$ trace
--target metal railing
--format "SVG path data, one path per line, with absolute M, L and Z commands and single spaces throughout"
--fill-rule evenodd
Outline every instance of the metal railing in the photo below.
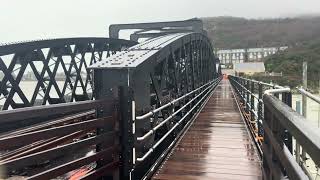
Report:
M 320 133 L 314 129 L 311 125 L 305 123 L 305 118 L 296 112 L 292 110 L 293 109 L 280 101 L 275 97 L 268 94 L 265 94 L 263 98 L 264 102 L 264 122 L 263 126 L 264 130 L 264 161 L 265 159 L 264 168 L 267 178 L 272 177 L 275 179 L 281 179 L 285 174 L 290 179 L 310 179 L 309 175 L 307 175 L 303 166 L 299 165 L 289 148 L 285 144 L 285 129 L 289 132 L 291 136 L 297 140 L 302 148 L 307 152 L 318 167 L 320 164 Z
M 239 97 L 243 107 L 243 113 L 255 138 L 263 160 L 263 166 L 265 179 L 280 179 L 287 177 L 290 179 L 311 179 L 311 175 L 307 171 L 307 166 L 298 162 L 304 157 L 300 157 L 300 152 L 295 152 L 296 157 L 292 155 L 294 154 L 292 144 L 293 139 L 297 142 L 304 141 L 298 145 L 306 152 L 310 154 L 310 156 L 316 165 L 319 166 L 320 142 L 319 132 L 317 132 L 310 126 L 304 123 L 305 118 L 292 109 L 292 94 L 290 88 L 283 87 L 240 77 L 232 76 L 228 76 Z M 298 91 L 317 102 L 318 98 L 305 90 L 299 89 Z
M 320 97 L 318 96 L 313 95 L 313 94 L 302 88 L 297 88 L 298 92 L 303 95 L 311 99 L 319 104 L 320 104 Z
M 232 85 L 235 89 L 240 99 L 242 107 L 247 123 L 252 134 L 255 138 L 255 141 L 258 146 L 258 150 L 262 156 L 263 129 L 263 111 L 264 107 L 263 102 L 263 96 L 264 92 L 268 90 L 272 90 L 274 95 L 279 98 L 281 94 L 282 101 L 291 106 L 292 93 L 285 91 L 283 93 L 283 87 L 274 84 L 270 84 L 263 82 L 236 76 L 229 76 L 230 81 Z M 292 153 L 292 143 L 291 138 L 288 138 L 286 143 Z
M 0 174 L 1 178 L 23 174 L 29 179 L 51 179 L 59 176 L 63 176 L 70 171 L 80 169 L 84 166 L 95 166 L 98 168 L 89 168 L 89 171 L 82 179 L 89 179 L 108 170 L 111 171 L 118 168 L 119 161 L 112 158 L 117 156 L 119 150 L 116 139 L 116 131 L 114 130 L 115 118 L 111 116 L 106 116 L 97 118 L 95 114 L 104 111 L 109 111 L 114 108 L 114 102 L 109 100 L 98 100 L 94 101 L 87 101 L 72 103 L 65 103 L 54 105 L 32 107 L 3 111 L 0 112 L 0 124 L 1 128 L 0 135 L 0 169 L 6 173 Z M 46 164 L 50 162 L 50 168 L 45 168 Z
M 137 162 L 141 162 L 145 160 L 166 138 L 169 134 L 171 134 L 173 130 L 183 122 L 195 109 L 197 107 L 204 101 L 217 85 L 220 81 L 222 79 L 218 78 L 182 96 L 152 111 L 141 116 L 137 116 L 136 118 L 137 120 L 141 120 L 154 115 L 155 113 L 160 111 L 171 106 L 174 106 L 174 104 L 190 96 L 195 96 L 185 104 L 182 107 L 175 111 L 168 117 L 141 137 L 137 137 L 136 140 L 139 142 L 143 141 L 151 135 L 155 133 L 157 129 L 161 128 L 164 125 L 171 119 L 174 117 L 192 103 L 194 103 L 193 107 L 187 112 L 185 114 L 179 121 L 174 124 L 174 125 L 161 139 L 154 143 L 154 145 L 141 157 L 136 158 Z M 196 93 L 199 92 L 198 94 Z
M 153 134 L 160 128 L 170 120 L 183 110 L 190 104 L 203 95 L 203 93 L 207 91 L 208 89 L 212 87 L 212 85 L 217 81 L 212 81 L 184 95 L 162 106 L 142 116 L 137 116 L 136 119 L 139 120 L 144 119 L 151 116 L 160 111 L 171 106 L 173 107 L 175 104 L 176 103 L 190 96 L 195 94 L 195 93 L 200 91 L 200 94 L 197 95 L 193 98 L 187 103 L 177 110 L 175 111 L 168 117 L 156 126 L 150 130 L 144 135 L 141 137 L 137 137 L 137 141 L 142 141 L 149 137 L 149 136 Z
M 310 167 L 310 163 L 312 164 L 311 166 L 315 165 L 316 175 L 316 176 L 320 176 L 319 172 L 320 168 L 320 167 L 315 164 L 314 162 L 310 161 L 310 159 L 311 158 L 307 157 L 306 151 L 300 145 L 298 141 L 296 141 L 295 151 L 296 155 L 296 159 L 299 164 L 303 167 L 305 172 L 307 173 L 310 178 L 313 177 L 312 173 L 308 167 L 309 165 Z M 315 95 L 300 87 L 301 88 L 296 88 L 298 92 L 302 95 L 303 106 L 305 106 L 302 109 L 302 113 L 305 118 L 307 118 L 307 103 L 306 98 L 308 98 L 320 105 L 320 97 Z M 320 117 L 318 117 L 318 126 L 320 123 Z M 298 108 L 297 111 L 299 111 Z
M 159 140 L 154 142 L 152 146 L 141 156 L 134 159 L 134 163 L 140 163 L 146 160 L 157 148 L 179 125 L 183 125 L 184 128 L 188 126 L 191 122 L 192 118 L 201 108 L 200 108 L 208 98 L 222 78 L 218 78 L 176 99 L 152 111 L 141 116 L 137 116 L 133 122 L 134 123 L 138 120 L 140 121 L 145 119 L 148 117 L 152 117 L 158 112 L 162 110 L 170 107 L 174 107 L 175 103 L 183 100 L 187 100 L 183 106 L 176 110 L 172 112 L 172 114 L 157 125 L 151 129 L 141 137 L 136 137 L 136 142 L 141 143 L 145 140 L 151 135 L 155 133 L 158 129 L 164 126 L 171 119 L 177 116 L 177 114 L 184 110 L 188 111 L 184 112 L 182 117 L 178 120 L 173 125 Z M 187 107 L 191 107 L 188 110 Z M 172 146 L 175 143 L 171 143 Z M 135 125 L 132 126 L 135 127 Z

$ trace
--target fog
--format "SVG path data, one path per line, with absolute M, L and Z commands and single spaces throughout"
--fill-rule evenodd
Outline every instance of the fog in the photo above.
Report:
M 228 16 L 234 16 L 250 18 L 271 18 L 309 14 L 320 14 L 320 0 L 314 0 L 235 0 L 199 0 L 195 1 L 187 0 L 89 0 L 49 0 L 2 0 L 0 7 L 0 42 L 8 42 L 25 40 L 55 38 L 66 37 L 107 36 L 107 26 L 114 23 L 128 23 L 158 21 L 182 20 L 197 17 Z

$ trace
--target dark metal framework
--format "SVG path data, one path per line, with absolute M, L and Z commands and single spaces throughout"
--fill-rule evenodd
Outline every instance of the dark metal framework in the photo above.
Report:
M 47 40 L 21 43 L 0 46 L 0 72 L 4 75 L 0 79 L 0 99 L 3 103 L 2 110 L 15 109 L 8 111 L 0 111 L 0 125 L 4 125 L 0 130 L 0 144 L 4 149 L 13 148 L 14 152 L 19 152 L 15 158 L 0 162 L 0 166 L 6 166 L 11 171 L 46 161 L 66 152 L 72 153 L 84 147 L 96 149 L 96 154 L 67 162 L 38 174 L 31 174 L 31 179 L 52 178 L 89 163 L 96 163 L 96 168 L 83 179 L 102 177 L 117 179 L 140 179 L 152 175 L 153 171 L 161 162 L 170 149 L 184 131 L 192 122 L 210 96 L 220 80 L 220 69 L 210 41 L 202 28 L 202 21 L 195 19 L 185 21 L 111 26 L 111 33 L 118 33 L 120 29 L 134 27 L 142 28 L 141 32 L 147 33 L 152 29 L 161 29 L 160 33 L 152 34 L 150 39 L 139 44 L 135 42 L 117 39 L 101 38 L 79 38 Z M 32 92 L 28 92 L 21 83 L 27 72 L 32 72 L 37 82 Z M 81 137 L 79 142 L 70 142 L 71 137 Z M 65 76 L 59 85 L 58 72 Z M 140 139 L 149 132 L 153 132 L 145 138 Z M 141 118 L 146 114 L 152 113 L 149 117 Z M 29 107 L 35 105 L 49 105 L 45 106 Z M 18 147 L 12 147 L 14 143 L 18 143 Z M 89 131 L 90 137 L 84 137 Z M 116 151 L 119 143 L 120 151 Z M 20 152 L 26 148 L 27 152 Z M 34 147 L 29 147 L 30 142 Z
M 114 38 L 119 38 L 119 32 L 122 30 L 134 30 L 135 32 L 130 35 L 130 40 L 134 41 L 138 41 L 141 38 L 147 38 L 147 39 L 165 35 L 186 32 L 192 32 L 201 33 L 207 36 L 207 32 L 203 29 L 203 24 L 202 20 L 195 18 L 183 21 L 162 22 L 152 23 L 147 23 L 125 24 L 114 24 L 109 26 L 109 37 Z
M 154 164 L 159 164 L 158 159 L 187 123 L 199 109 L 193 109 L 184 122 L 169 135 L 165 134 L 198 102 L 196 101 L 188 104 L 187 108 L 180 111 L 172 118 L 164 123 L 164 125 L 143 141 L 137 141 L 137 137 L 141 137 L 147 132 L 151 130 L 193 99 L 203 91 L 200 91 L 158 112 L 154 113 L 152 117 L 149 117 L 142 120 L 136 120 L 136 116 L 140 116 L 156 109 L 212 81 L 219 76 L 216 66 L 216 61 L 210 41 L 204 34 L 198 33 L 175 33 L 153 38 L 130 48 L 118 54 L 101 61 L 91 66 L 94 71 L 95 80 L 94 85 L 97 94 L 97 99 L 107 96 L 114 96 L 119 97 L 121 102 L 125 102 L 129 105 L 120 104 L 126 106 L 125 110 L 121 110 L 121 121 L 123 125 L 121 129 L 128 135 L 122 137 L 122 149 L 124 153 L 122 156 L 124 163 L 122 170 L 123 179 L 133 178 L 138 179 L 153 172 L 149 171 Z M 137 162 L 137 158 L 145 155 L 155 144 L 159 140 L 165 136 L 167 138 L 160 144 L 159 148 L 153 150 L 153 152 L 144 162 Z M 205 93 L 195 99 L 200 100 Z M 108 80 L 102 77 L 115 77 Z M 121 101 L 122 97 L 126 99 Z
M 0 46 L 0 104 L 3 110 L 32 106 L 37 105 L 54 104 L 68 102 L 87 100 L 92 99 L 92 79 L 90 71 L 86 68 L 91 64 L 99 61 L 126 48 L 136 44 L 135 42 L 117 39 L 101 38 L 69 38 L 67 39 L 57 39 L 28 42 L 24 42 L 13 44 L 8 44 Z M 32 75 L 34 80 L 38 82 L 31 85 L 32 91 L 21 83 L 28 73 Z M 59 72 L 64 77 L 56 77 Z

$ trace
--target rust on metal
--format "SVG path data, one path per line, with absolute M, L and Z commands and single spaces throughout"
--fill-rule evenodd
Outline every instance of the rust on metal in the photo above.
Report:
M 157 180 L 173 179 L 178 180 L 199 179 L 203 180 L 208 179 L 212 180 L 217 179 L 233 179 L 240 179 L 253 180 L 262 179 L 261 162 L 255 146 L 243 121 L 233 94 L 230 83 L 227 79 L 223 79 L 210 99 L 202 110 L 197 118 L 163 163 L 155 174 L 152 179 Z

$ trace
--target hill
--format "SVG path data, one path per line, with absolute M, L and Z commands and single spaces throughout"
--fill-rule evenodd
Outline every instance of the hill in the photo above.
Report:
M 312 41 L 312 42 L 298 46 L 290 48 L 285 51 L 268 57 L 265 61 L 265 66 L 267 71 L 272 72 L 283 72 L 284 76 L 277 82 L 282 85 L 286 85 L 290 84 L 291 87 L 301 86 L 302 82 L 302 67 L 303 61 L 308 62 L 308 87 L 315 90 L 319 88 L 320 68 L 320 41 Z
M 320 16 L 300 16 L 302 17 L 290 18 L 266 19 L 249 19 L 233 17 L 222 17 L 202 18 L 205 28 L 208 32 L 208 36 L 212 39 L 215 48 L 226 49 L 256 47 L 266 47 L 289 46 L 287 50 L 271 56 L 265 59 L 266 70 L 270 72 L 282 72 L 284 77 L 272 79 L 271 78 L 265 79 L 262 77 L 253 77 L 262 80 L 275 81 L 275 83 L 282 85 L 289 85 L 292 87 L 301 86 L 302 82 L 302 65 L 303 61 L 308 61 L 308 87 L 314 90 L 318 89 L 319 85 L 320 71 Z
M 304 43 L 307 43 L 316 39 L 320 39 L 320 16 L 300 16 L 302 17 L 290 18 L 266 19 L 249 19 L 234 17 L 215 17 L 201 18 L 204 23 L 204 27 L 208 32 L 209 37 L 211 38 L 216 48 L 227 49 L 253 47 L 263 47 L 286 46 L 284 45 L 293 46 L 298 46 Z

